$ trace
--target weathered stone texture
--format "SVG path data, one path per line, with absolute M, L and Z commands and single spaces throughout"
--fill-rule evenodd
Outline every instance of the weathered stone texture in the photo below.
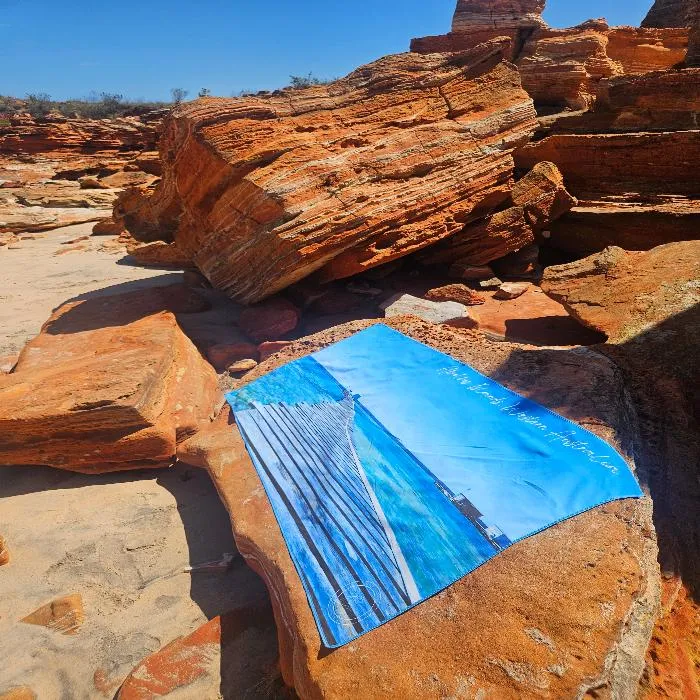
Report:
M 508 196 L 513 172 L 512 150 L 527 141 L 535 128 L 533 104 L 521 87 L 517 69 L 502 58 L 505 43 L 498 40 L 454 56 L 406 54 L 386 57 L 328 85 L 300 91 L 288 90 L 261 97 L 199 100 L 182 106 L 167 120 L 162 146 L 164 164 L 163 181 L 152 198 L 131 195 L 117 204 L 117 211 L 136 238 L 171 237 L 215 285 L 242 302 L 257 301 L 315 272 L 325 281 L 349 276 L 416 251 L 458 231 L 468 222 L 485 215 Z

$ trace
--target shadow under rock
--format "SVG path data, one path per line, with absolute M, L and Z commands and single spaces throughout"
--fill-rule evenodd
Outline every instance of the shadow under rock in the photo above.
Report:
M 293 697 L 283 685 L 279 668 L 279 654 L 277 632 L 269 594 L 263 581 L 245 562 L 238 553 L 233 537 L 229 516 L 215 489 L 214 484 L 205 470 L 179 465 L 160 474 L 157 481 L 173 495 L 184 526 L 191 565 L 196 568 L 203 565 L 202 570 L 191 572 L 190 595 L 208 618 L 221 617 L 220 665 L 221 693 L 224 700 L 274 700 Z M 207 563 L 220 561 L 226 553 L 236 556 L 227 570 L 207 570 Z

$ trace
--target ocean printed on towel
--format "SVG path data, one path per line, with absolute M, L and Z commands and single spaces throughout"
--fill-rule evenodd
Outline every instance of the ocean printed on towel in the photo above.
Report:
M 518 540 L 605 502 L 643 495 L 625 460 L 606 442 L 568 420 L 517 394 L 452 358 L 379 324 L 325 349 L 284 366 L 227 396 L 254 466 L 258 472 L 303 585 L 324 645 L 335 649 L 386 622 L 447 587 Z

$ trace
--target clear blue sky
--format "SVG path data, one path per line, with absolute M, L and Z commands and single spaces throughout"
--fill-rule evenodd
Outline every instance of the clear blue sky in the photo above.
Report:
M 209 87 L 215 95 L 229 95 L 244 89 L 271 89 L 287 84 L 289 75 L 312 72 L 321 77 L 342 76 L 358 66 L 386 54 L 408 50 L 411 37 L 448 32 L 456 0 L 227 0 L 128 0 L 85 2 L 74 0 L 0 0 L 0 94 L 22 96 L 30 92 L 46 92 L 56 99 L 85 96 L 91 92 L 118 92 L 130 98 L 168 99 L 170 87 L 184 87 L 193 95 L 201 87 Z M 639 24 L 652 0 L 593 0 L 583 3 L 572 0 L 549 0 L 545 17 L 552 26 L 567 27 L 592 17 L 606 16 L 611 24 Z

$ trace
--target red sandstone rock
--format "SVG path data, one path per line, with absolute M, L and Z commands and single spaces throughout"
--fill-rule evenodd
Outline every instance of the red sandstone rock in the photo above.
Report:
M 35 120 L 27 115 L 23 117 L 15 116 L 10 118 L 10 126 L 0 126 L 0 153 L 18 153 L 33 154 L 52 151 L 66 151 L 91 152 L 102 150 L 141 150 L 154 148 L 158 137 L 159 122 L 142 120 L 136 117 L 123 117 L 103 120 L 56 118 L 41 120 Z
M 78 594 L 72 594 L 54 600 L 39 608 L 25 617 L 20 621 L 30 624 L 46 627 L 66 635 L 76 635 L 86 618 L 83 606 L 82 597 Z
M 562 173 L 569 191 L 580 199 L 598 199 L 602 195 L 622 195 L 632 192 L 654 194 L 672 193 L 693 198 L 700 190 L 700 130 L 658 133 L 601 134 L 557 134 L 526 146 L 517 153 L 516 160 L 519 167 L 530 168 L 543 160 L 554 162 Z
M 143 265 L 161 267 L 171 267 L 179 269 L 190 267 L 193 265 L 191 258 L 183 252 L 176 243 L 169 243 L 158 242 L 142 245 L 135 242 L 127 247 L 130 256 Z
M 230 514 L 239 550 L 270 588 L 278 627 L 283 677 L 303 698 L 395 698 L 456 697 L 461 693 L 502 698 L 573 697 L 591 687 L 618 697 L 635 696 L 657 607 L 659 579 L 649 500 L 627 501 L 601 507 L 521 542 L 438 595 L 382 627 L 329 654 L 322 652 L 318 632 L 303 590 L 258 477 L 235 428 L 221 420 L 221 442 L 208 458 L 208 469 Z M 617 445 L 628 440 L 633 426 L 616 366 L 600 355 L 536 349 L 485 340 L 480 333 L 444 328 L 406 317 L 387 321 L 395 328 L 475 366 L 509 386 L 586 425 Z M 297 357 L 308 354 L 367 326 L 365 322 L 335 328 L 291 345 L 245 377 L 248 382 Z
M 10 560 L 10 554 L 4 537 L 0 536 L 0 566 L 7 564 Z
M 250 98 L 198 100 L 179 107 L 167 121 L 162 144 L 164 178 L 151 198 L 131 192 L 120 199 L 115 210 L 137 239 L 173 238 L 215 285 L 239 301 L 252 302 L 266 297 L 315 272 L 323 281 L 346 277 L 414 252 L 460 230 L 464 224 L 489 212 L 508 195 L 512 174 L 512 149 L 528 140 L 535 125 L 532 103 L 520 86 L 516 68 L 502 60 L 504 42 L 495 41 L 457 55 L 404 54 L 383 58 L 329 85 Z
M 700 461 L 700 427 L 697 421 L 700 386 L 697 365 L 697 339 L 700 335 L 700 240 L 663 245 L 646 252 L 626 252 L 618 248 L 609 248 L 601 253 L 568 265 L 548 268 L 542 283 L 544 289 L 564 304 L 582 322 L 607 334 L 610 341 L 599 349 L 611 357 L 624 374 L 627 390 L 639 419 L 638 460 L 654 499 L 655 521 L 660 540 L 660 563 L 667 578 L 678 577 L 691 591 L 700 585 L 700 573 L 697 566 L 697 543 L 700 539 L 700 483 L 697 477 L 697 465 Z M 680 638 L 674 643 L 680 657 L 676 664 L 658 644 L 652 649 L 660 653 L 651 661 L 655 685 L 665 687 L 682 686 L 687 667 L 682 658 L 684 646 L 693 642 Z
M 485 292 L 486 300 L 484 304 L 471 309 L 471 315 L 478 329 L 482 331 L 490 337 L 502 338 L 513 342 L 541 346 L 588 346 L 604 341 L 604 336 L 591 330 L 575 320 L 562 304 L 543 293 L 539 287 L 530 284 L 524 294 L 514 299 L 502 300 L 495 298 L 496 292 Z
M 512 41 L 511 59 L 520 67 L 523 85 L 538 106 L 577 109 L 588 109 L 594 104 L 599 83 L 606 78 L 627 74 L 637 74 L 670 68 L 684 60 L 688 43 L 688 30 L 621 27 L 610 28 L 604 20 L 592 20 L 571 29 L 549 29 L 540 16 L 544 2 L 492 2 L 466 0 L 458 3 L 451 33 L 446 35 L 412 40 L 411 50 L 420 53 L 459 51 L 467 50 L 482 42 L 504 35 Z
M 420 255 L 420 259 L 427 264 L 444 264 L 472 266 L 481 266 L 532 245 L 535 240 L 535 234 L 546 227 L 554 220 L 570 209 L 576 201 L 565 189 L 562 176 L 556 166 L 548 162 L 536 163 L 529 173 L 514 185 L 509 202 L 515 205 L 494 214 L 482 221 L 468 225 L 460 232 L 432 247 Z
M 214 618 L 187 636 L 175 640 L 141 662 L 123 683 L 116 700 L 152 700 L 169 697 L 210 698 L 243 698 L 250 695 L 252 689 L 261 686 L 259 694 L 271 696 L 280 684 L 276 660 L 258 649 L 268 649 L 270 644 L 262 645 L 261 641 L 274 637 L 275 627 L 269 602 L 259 602 L 246 609 L 234 611 Z
M 584 324 L 607 335 L 611 343 L 620 343 L 641 333 L 667 318 L 678 314 L 700 301 L 700 241 L 687 241 L 660 246 L 647 252 L 628 252 L 616 247 L 607 248 L 603 252 L 573 263 L 547 268 L 541 286 L 551 296 L 560 301 Z
M 217 344 L 207 349 L 207 358 L 218 371 L 223 371 L 230 365 L 238 360 L 255 358 L 259 355 L 256 345 L 248 343 L 235 343 L 233 344 Z
M 542 27 L 546 25 L 541 16 L 545 6 L 546 0 L 458 0 L 453 20 L 452 29 L 453 33 L 466 32 L 474 30 L 479 26 L 489 29 L 501 29 L 515 27 Z
M 64 305 L 57 310 L 36 338 L 23 349 L 13 374 L 0 375 L 0 465 L 43 465 L 89 473 L 168 466 L 174 461 L 176 445 L 208 422 L 222 401 L 215 373 L 179 328 L 173 314 L 157 310 L 167 308 L 169 289 L 153 289 L 128 295 L 99 297 Z M 175 293 L 173 305 L 181 310 L 203 308 L 189 302 L 191 291 L 179 299 Z
M 618 246 L 626 250 L 643 251 L 664 244 L 698 237 L 700 230 L 700 200 L 680 200 L 666 203 L 654 204 L 609 201 L 591 202 L 579 206 L 551 225 L 550 245 L 560 250 L 579 255 L 589 255 L 603 250 L 609 246 Z
M 676 576 L 663 581 L 662 592 L 662 615 L 657 622 L 647 654 L 647 672 L 643 680 L 640 697 L 650 700 L 654 698 L 700 698 L 700 676 L 697 672 L 697 660 L 700 655 L 700 607 L 680 580 Z
M 484 296 L 462 284 L 450 284 L 444 286 L 431 289 L 425 294 L 426 298 L 432 301 L 452 301 L 469 306 L 484 304 L 485 300 Z
M 281 297 L 274 297 L 253 306 L 244 309 L 239 318 L 239 328 L 256 343 L 278 340 L 282 338 L 297 327 L 300 317 L 300 312 L 292 303 Z
M 525 210 L 521 207 L 511 207 L 503 211 L 498 212 L 481 222 L 469 225 L 458 234 L 426 251 L 420 258 L 425 264 L 459 264 L 471 266 L 482 266 L 507 254 L 518 250 L 535 242 L 534 233 L 525 216 Z
M 550 226 L 552 222 L 556 220 L 577 204 L 576 199 L 569 194 L 564 185 L 564 179 L 557 166 L 550 162 L 545 161 L 536 164 L 526 175 L 515 183 L 511 195 L 511 200 L 515 206 L 523 207 L 526 218 L 534 231 L 538 232 Z

